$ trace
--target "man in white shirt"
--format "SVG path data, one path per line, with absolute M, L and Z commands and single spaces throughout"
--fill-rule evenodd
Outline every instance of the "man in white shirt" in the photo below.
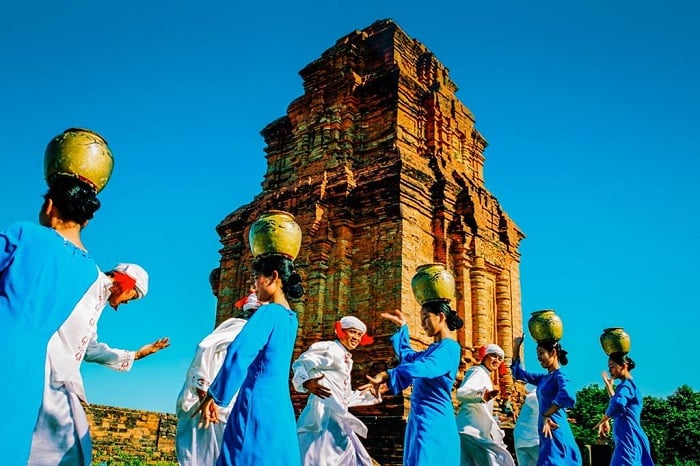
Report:
M 97 323 L 103 310 L 108 304 L 116 310 L 118 306 L 145 296 L 148 290 L 148 275 L 144 269 L 135 264 L 119 264 L 106 274 L 100 273 L 98 278 L 59 329 L 50 339 L 46 349 L 45 383 L 42 403 L 34 430 L 28 466 L 64 465 L 78 466 L 91 464 L 92 447 L 86 413 L 81 405 L 81 401 L 87 403 L 80 371 L 81 361 L 95 362 L 120 371 L 130 371 L 134 361 L 148 356 L 170 345 L 167 337 L 144 346 L 137 351 L 117 350 L 97 341 Z
M 199 343 L 187 373 L 186 379 L 176 402 L 176 413 L 178 420 L 176 436 L 176 449 L 179 466 L 214 465 L 220 453 L 223 435 L 227 420 L 236 397 L 234 396 L 228 406 L 219 408 L 217 416 L 218 422 L 212 423 L 205 427 L 200 424 L 199 416 L 192 417 L 224 362 L 228 347 L 240 332 L 250 315 L 261 305 L 253 288 L 239 315 L 248 317 L 244 318 L 231 317 L 223 322 Z
M 456 397 L 460 404 L 457 416 L 457 424 L 460 436 L 461 451 L 460 466 L 514 466 L 514 461 L 503 442 L 504 434 L 493 415 L 493 405 L 499 390 L 494 390 L 491 374 L 496 371 L 504 359 L 504 350 L 496 344 L 488 344 L 484 356 L 480 364 L 467 370 L 462 385 L 457 389 Z
M 381 403 L 381 398 L 374 397 L 369 391 L 352 390 L 351 386 L 352 356 L 350 352 L 358 346 L 371 343 L 373 339 L 366 335 L 366 325 L 359 319 L 353 316 L 346 316 L 336 323 L 335 329 L 337 337 L 334 341 L 323 341 L 315 343 L 293 363 L 292 369 L 294 373 L 292 382 L 296 391 L 303 393 L 310 393 L 306 406 L 298 418 L 297 430 L 303 466 L 372 466 L 371 458 L 357 436 L 367 437 L 367 428 L 363 423 L 348 411 L 348 407 Z

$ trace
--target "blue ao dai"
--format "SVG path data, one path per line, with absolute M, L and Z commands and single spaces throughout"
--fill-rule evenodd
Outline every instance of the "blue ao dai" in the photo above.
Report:
M 559 369 L 546 373 L 531 373 L 523 369 L 520 360 L 514 360 L 511 369 L 514 378 L 537 386 L 536 390 L 540 414 L 545 412 L 554 404 L 560 408 L 550 417 L 559 427 L 552 431 L 552 438 L 545 438 L 542 432 L 543 424 L 543 419 L 540 415 L 538 422 L 538 428 L 540 440 L 539 454 L 537 466 L 580 466 L 582 462 L 580 451 L 576 443 L 567 418 L 566 410 L 574 406 L 576 397 L 569 390 L 568 384 L 569 380 L 563 372 Z
M 295 420 L 289 389 L 289 376 L 291 361 L 298 325 L 296 313 L 276 303 L 261 305 L 229 346 L 221 369 L 209 388 L 209 392 L 217 406 L 227 406 L 237 392 L 238 393 L 225 428 L 218 465 L 257 466 L 300 466 L 300 459 Z
M 460 451 L 459 440 L 451 395 L 459 364 L 461 353 L 460 345 L 454 340 L 447 338 L 431 344 L 423 352 L 411 349 L 408 326 L 404 324 L 391 338 L 395 352 L 399 358 L 399 364 L 396 368 L 390 369 L 388 386 L 395 395 L 412 385 L 411 404 L 405 433 L 403 463 L 407 466 L 459 466 Z
M 26 464 L 29 454 L 32 436 L 42 399 L 46 367 L 46 349 L 50 339 L 98 277 L 99 271 L 95 263 L 88 253 L 75 246 L 52 229 L 27 222 L 21 222 L 10 226 L 0 234 L 0 358 L 3 362 L 3 375 L 10 385 L 21 389 L 21 394 L 4 405 L 3 415 L 12 421 L 0 423 L 0 456 L 4 464 L 14 465 Z
M 650 447 L 648 439 L 640 424 L 640 418 L 643 404 L 641 395 L 633 380 L 626 379 L 616 386 L 615 392 L 609 403 L 606 415 L 613 420 L 612 432 L 615 445 L 611 462 L 611 466 L 631 466 L 635 465 L 650 466 L 654 465 L 650 452 Z

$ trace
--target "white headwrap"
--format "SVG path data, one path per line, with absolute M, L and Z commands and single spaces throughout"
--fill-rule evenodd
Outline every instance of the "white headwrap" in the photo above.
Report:
M 486 351 L 485 349 L 484 356 L 485 356 L 489 354 L 495 354 L 500 355 L 501 358 L 505 358 L 505 354 L 504 351 L 499 345 L 495 344 L 490 344 L 486 346 Z
M 147 294 L 149 285 L 149 277 L 147 272 L 140 266 L 136 264 L 124 263 L 118 263 L 111 271 L 124 273 L 135 280 L 135 289 L 138 295 L 138 298 L 142 298 Z
M 340 319 L 340 323 L 341 329 L 348 329 L 352 328 L 360 330 L 364 335 L 367 331 L 367 327 L 361 320 L 356 317 L 352 316 L 346 316 Z

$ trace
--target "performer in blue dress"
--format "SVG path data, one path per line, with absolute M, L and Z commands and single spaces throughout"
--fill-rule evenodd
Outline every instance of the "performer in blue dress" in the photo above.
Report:
M 463 321 L 446 302 L 427 302 L 421 308 L 422 329 L 435 341 L 422 352 L 411 349 L 408 326 L 401 312 L 397 310 L 392 313 L 381 313 L 382 317 L 395 323 L 400 327 L 397 333 L 392 336 L 391 340 L 400 362 L 397 367 L 368 378 L 372 386 L 373 393 L 377 395 L 382 384 L 386 383 L 392 393 L 398 394 L 412 384 L 411 406 L 405 434 L 403 464 L 413 466 L 458 466 L 460 461 L 460 445 L 451 394 L 460 361 L 461 351 L 460 345 L 450 337 L 451 331 L 463 327 Z
M 537 386 L 537 393 L 540 415 L 538 426 L 540 441 L 539 456 L 537 466 L 568 466 L 573 465 L 580 466 L 582 462 L 580 451 L 576 443 L 567 418 L 566 410 L 574 406 L 576 396 L 568 391 L 568 379 L 559 367 L 568 363 L 567 353 L 556 340 L 545 340 L 538 342 L 537 351 L 538 360 L 547 373 L 531 373 L 522 368 L 520 357 L 520 349 L 523 342 L 523 336 L 514 338 L 513 359 L 511 369 L 514 378 Z
M 612 396 L 605 414 L 597 426 L 600 435 L 604 436 L 610 432 L 610 419 L 614 420 L 612 430 L 614 444 L 614 450 L 610 466 L 631 466 L 635 465 L 648 466 L 653 466 L 649 441 L 640 423 L 640 419 L 642 408 L 642 397 L 634 381 L 630 372 L 637 364 L 625 353 L 617 352 L 609 354 L 608 365 L 609 372 L 612 379 L 622 380 L 613 390 L 612 381 L 603 373 L 605 385 Z
M 90 186 L 76 178 L 61 176 L 55 179 L 45 196 L 39 217 L 41 225 L 25 222 L 13 224 L 0 234 L 0 356 L 3 366 L 3 375 L 15 395 L 4 406 L 3 411 L 6 421 L 0 424 L 0 456 L 3 464 L 14 465 L 27 464 L 32 436 L 43 395 L 47 343 L 98 277 L 99 269 L 82 244 L 81 232 L 100 205 L 95 192 Z
M 287 298 L 299 298 L 303 293 L 300 275 L 295 271 L 291 260 L 281 256 L 264 256 L 255 260 L 253 266 L 258 299 L 266 304 L 261 305 L 228 348 L 223 365 L 209 388 L 208 393 L 195 413 L 201 412 L 203 425 L 206 429 L 210 422 L 217 422 L 217 406 L 227 406 L 236 392 L 239 392 L 229 415 L 217 465 L 258 466 L 301 466 L 295 418 L 290 396 L 289 383 L 291 361 L 298 325 L 296 313 L 290 309 Z

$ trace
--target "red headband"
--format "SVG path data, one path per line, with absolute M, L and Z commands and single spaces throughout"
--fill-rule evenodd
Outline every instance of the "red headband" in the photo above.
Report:
M 116 270 L 113 274 L 113 281 L 117 283 L 120 287 L 123 292 L 129 291 L 135 289 L 136 280 L 128 275 L 121 272 L 116 272 Z
M 364 333 L 360 339 L 359 346 L 365 346 L 374 343 L 374 338 Z M 342 329 L 340 321 L 336 321 L 335 326 L 335 331 L 339 338 L 345 337 L 346 333 L 344 329 Z
M 246 304 L 248 299 L 248 295 L 246 295 L 234 303 L 234 307 L 237 308 L 242 309 L 242 307 Z

